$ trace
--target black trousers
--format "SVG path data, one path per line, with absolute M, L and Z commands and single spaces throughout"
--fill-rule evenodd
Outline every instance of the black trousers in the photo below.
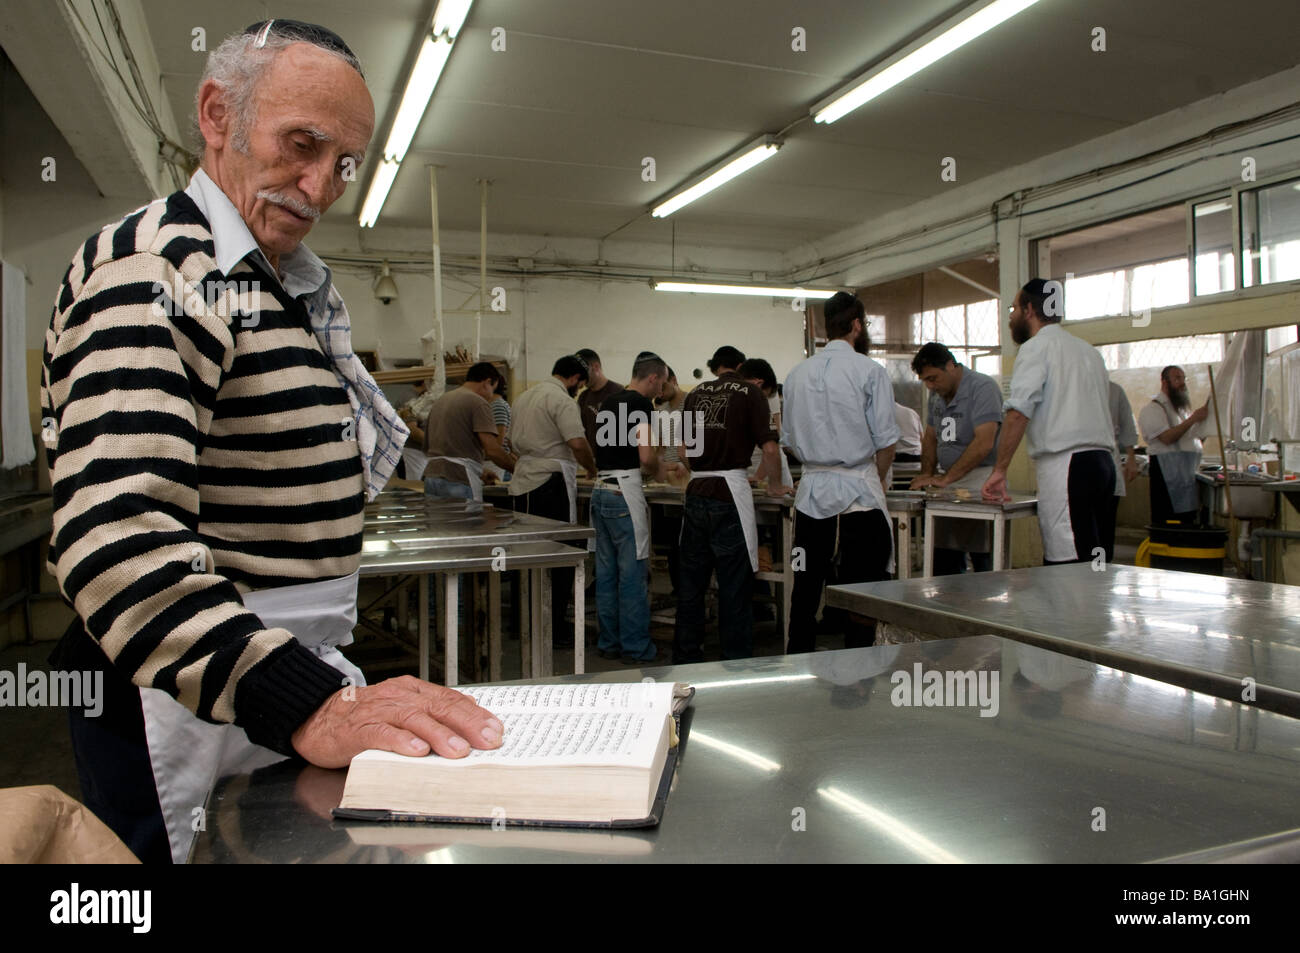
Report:
M 563 474 L 558 472 L 551 475 L 546 482 L 531 492 L 511 498 L 514 510 L 569 523 L 570 502 Z M 572 645 L 573 631 L 567 624 L 565 615 L 572 602 L 574 571 L 570 566 L 551 569 L 552 635 L 554 645 L 562 647 Z M 585 550 L 585 540 L 569 544 Z
M 892 531 L 888 517 L 879 510 L 846 513 L 825 519 L 817 519 L 800 512 L 796 513 L 794 547 L 803 551 L 803 569 L 796 568 L 792 597 L 788 653 L 811 652 L 815 649 L 817 627 L 816 614 L 828 578 L 836 584 L 886 580 L 889 576 L 887 568 L 892 545 Z M 827 608 L 826 614 L 843 620 L 847 648 L 873 645 L 875 638 L 875 622 Z M 838 565 L 832 567 L 838 533 Z
M 103 707 L 98 716 L 90 718 L 82 707 L 69 708 L 71 737 L 84 804 L 130 848 L 142 863 L 171 864 L 171 852 L 151 766 L 139 689 L 117 670 L 83 628 L 80 618 L 74 620 L 49 658 L 53 671 L 76 672 L 103 672 Z
M 1175 512 L 1160 466 L 1160 455 L 1151 455 L 1148 471 L 1150 487 L 1151 521 L 1154 526 L 1161 526 L 1170 521 L 1176 521 L 1186 526 L 1197 524 L 1199 511 Z
M 1113 454 L 1104 450 L 1084 450 L 1073 453 L 1070 459 L 1067 481 L 1068 506 L 1076 556 L 1073 560 L 1044 560 L 1046 565 L 1092 561 L 1096 548 L 1101 548 L 1108 563 L 1113 559 L 1115 498 L 1114 493 L 1116 474 Z

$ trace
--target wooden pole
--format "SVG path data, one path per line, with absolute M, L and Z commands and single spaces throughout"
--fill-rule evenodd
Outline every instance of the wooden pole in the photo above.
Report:
M 1221 423 L 1220 410 L 1214 378 L 1213 367 L 1207 364 L 1212 400 L 1214 406 L 1216 425 L 1216 430 L 1219 442 L 1222 467 L 1221 471 L 1224 481 L 1224 489 L 1229 521 L 1229 538 L 1227 542 L 1226 551 L 1232 564 L 1244 578 L 1245 574 L 1238 560 L 1236 552 L 1234 517 L 1230 487 L 1230 481 L 1227 463 L 1225 443 Z

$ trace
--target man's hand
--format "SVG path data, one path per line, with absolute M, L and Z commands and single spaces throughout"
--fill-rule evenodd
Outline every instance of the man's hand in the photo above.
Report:
M 1138 475 L 1138 465 L 1136 459 L 1135 454 L 1129 453 L 1125 459 L 1123 467 L 1123 474 L 1125 483 L 1131 483 Z
M 930 486 L 943 486 L 942 477 L 932 474 L 914 477 L 910 484 L 910 490 L 920 490 Z
M 1208 403 L 1190 413 L 1189 419 L 1197 423 L 1200 423 L 1206 420 L 1208 416 Z
M 415 757 L 427 755 L 431 749 L 441 757 L 460 758 L 468 754 L 471 747 L 486 749 L 500 747 L 504 728 L 501 722 L 463 693 L 406 675 L 369 686 L 343 688 L 330 697 L 292 736 L 292 745 L 305 760 L 324 768 L 346 767 L 354 756 L 367 749 L 380 749 Z
M 1006 471 L 995 469 L 982 488 L 981 495 L 983 500 L 987 502 L 1009 502 L 1012 498 L 1007 488 L 1006 482 L 1007 476 Z
M 594 481 L 597 477 L 598 473 L 597 469 L 591 468 L 586 468 L 584 472 L 586 479 Z
M 497 478 L 495 474 L 490 471 L 485 470 L 481 477 L 481 482 L 483 486 L 495 485 L 497 482 Z
M 766 487 L 766 492 L 769 497 L 780 498 L 789 495 L 793 495 L 795 491 L 793 487 L 781 485 L 778 481 L 768 481 Z

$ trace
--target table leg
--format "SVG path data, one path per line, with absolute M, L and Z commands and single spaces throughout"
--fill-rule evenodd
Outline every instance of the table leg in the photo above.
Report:
M 421 573 L 418 577 L 417 595 L 418 599 L 419 674 L 422 680 L 428 681 L 430 673 L 429 592 L 429 574 Z
M 529 629 L 527 644 L 527 653 L 524 663 L 524 669 L 521 673 L 522 677 L 529 678 L 540 672 L 536 664 L 540 651 L 539 647 L 541 639 L 550 637 L 544 630 L 549 628 L 549 616 L 543 619 L 542 609 L 541 574 L 544 570 L 529 569 L 527 573 L 528 581 Z
M 501 677 L 502 645 L 501 628 L 501 573 L 494 571 L 488 574 L 488 676 L 490 681 L 499 681 Z
M 929 578 L 933 576 L 934 517 L 927 508 L 924 521 L 923 565 L 922 578 Z
M 585 674 L 585 560 L 576 563 L 574 577 L 574 603 L 575 621 L 574 644 L 574 674 Z
M 551 573 L 547 569 L 538 570 L 538 583 L 537 587 L 540 591 L 540 600 L 539 613 L 541 617 L 541 626 L 542 638 L 535 638 L 533 642 L 534 656 L 534 671 L 541 677 L 548 677 L 554 674 L 553 657 L 552 598 Z
M 993 570 L 998 571 L 1005 568 L 1004 547 L 1006 532 L 1006 520 L 1004 515 L 999 513 L 994 516 L 993 521 Z
M 781 601 L 779 605 L 781 630 L 783 639 L 783 654 L 788 648 L 790 617 L 794 576 L 793 565 L 793 533 L 794 507 L 782 507 L 780 524 L 782 536 L 782 588 Z
M 515 596 L 515 611 L 517 616 L 520 645 L 520 677 L 528 677 L 531 672 L 530 664 L 531 656 L 530 642 L 532 629 L 531 622 L 532 616 L 531 593 L 531 572 L 521 569 L 517 574 L 518 581 Z
M 898 548 L 900 552 L 896 557 L 897 575 L 900 580 L 905 580 L 911 578 L 911 557 L 910 548 L 911 544 L 910 517 L 908 513 L 901 513 L 898 518 Z
M 447 572 L 444 578 L 444 596 L 445 670 L 444 684 L 450 688 L 458 683 L 458 652 L 459 646 L 458 617 L 458 593 L 459 573 Z

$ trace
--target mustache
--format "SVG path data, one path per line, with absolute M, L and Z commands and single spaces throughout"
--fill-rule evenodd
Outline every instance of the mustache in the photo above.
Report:
M 256 198 L 287 208 L 291 211 L 314 222 L 320 219 L 321 213 L 319 209 L 290 196 L 268 190 L 259 190 L 256 194 Z

